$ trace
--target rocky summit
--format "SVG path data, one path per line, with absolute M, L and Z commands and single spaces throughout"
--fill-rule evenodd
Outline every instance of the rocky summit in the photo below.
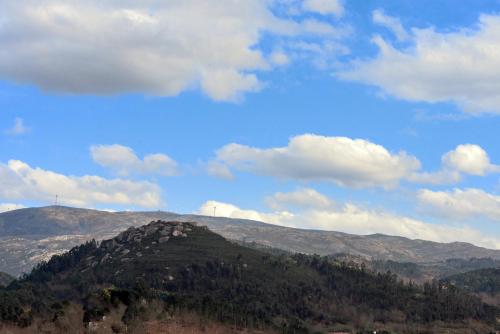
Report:
M 134 257 L 139 258 L 143 256 L 143 252 L 148 251 L 158 254 L 160 250 L 154 247 L 168 242 L 174 238 L 187 238 L 192 229 L 195 225 L 194 223 L 176 222 L 166 222 L 159 220 L 138 228 L 131 227 L 114 238 L 113 239 L 105 240 L 100 243 L 100 248 L 104 250 L 105 254 L 101 258 L 99 262 L 101 264 L 118 259 L 122 262 L 130 261 Z M 94 260 L 92 264 L 92 268 L 98 263 Z M 87 259 L 89 262 L 95 259 L 93 257 Z M 143 243 L 149 243 L 145 247 Z

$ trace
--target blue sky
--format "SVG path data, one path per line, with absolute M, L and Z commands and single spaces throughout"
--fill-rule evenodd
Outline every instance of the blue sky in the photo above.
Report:
M 500 248 L 500 153 L 497 147 L 500 116 L 500 4 L 496 1 L 385 1 L 279 0 L 201 2 L 197 1 L 161 1 L 117 2 L 44 0 L 0 2 L 0 189 L 0 209 L 53 204 L 56 193 L 61 204 L 112 210 L 166 210 L 175 212 L 213 214 L 249 218 L 289 226 L 335 230 L 364 234 L 378 232 L 439 241 L 467 241 L 489 247 Z

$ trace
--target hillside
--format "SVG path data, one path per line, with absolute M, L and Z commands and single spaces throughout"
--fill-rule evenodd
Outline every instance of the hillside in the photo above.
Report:
M 484 293 L 492 295 L 500 294 L 500 268 L 486 268 L 450 276 L 444 279 L 443 281 L 454 285 L 462 289 L 470 292 L 479 293 Z
M 486 303 L 497 306 L 500 306 L 500 268 L 486 268 L 484 269 L 480 269 L 458 274 L 452 275 L 443 279 L 441 283 L 450 284 L 470 293 L 477 295 Z
M 389 271 L 408 281 L 410 280 L 418 283 L 422 283 L 434 279 L 442 279 L 446 277 L 480 269 L 493 268 L 500 268 L 500 260 L 496 260 L 489 258 L 472 258 L 468 259 L 449 259 L 444 261 L 432 263 L 424 263 L 398 262 L 390 260 L 384 260 L 364 261 L 366 267 L 379 272 L 384 272 Z
M 131 226 L 140 226 L 153 220 L 182 221 L 193 221 L 208 227 L 226 238 L 247 243 L 255 242 L 262 245 L 295 252 L 325 255 L 344 253 L 363 257 L 369 260 L 390 260 L 400 262 L 429 263 L 441 262 L 451 258 L 459 259 L 482 258 L 500 259 L 500 250 L 491 250 L 464 243 L 439 243 L 378 234 L 362 236 L 348 234 L 339 232 L 297 229 L 278 226 L 255 221 L 192 215 L 182 215 L 166 212 L 109 212 L 56 206 L 48 207 L 21 209 L 0 214 L 0 270 L 15 275 L 28 271 L 38 262 L 49 259 L 52 255 L 59 254 L 88 240 L 95 239 L 100 240 L 109 238 Z
M 452 288 L 444 289 L 438 285 L 427 284 L 422 287 L 400 283 L 392 274 L 374 274 L 332 261 L 325 257 L 300 255 L 276 256 L 230 242 L 206 228 L 194 224 L 158 221 L 139 228 L 131 228 L 115 237 L 101 243 L 89 242 L 36 267 L 33 272 L 0 292 L 0 315 L 3 325 L 16 325 L 39 331 L 41 323 L 57 332 L 67 332 L 76 322 L 68 322 L 68 318 L 81 314 L 80 325 L 103 330 L 109 325 L 117 329 L 127 327 L 132 333 L 151 317 L 166 323 L 190 313 L 197 315 L 201 321 L 211 321 L 239 327 L 293 333 L 326 332 L 338 329 L 363 330 L 385 329 L 405 333 L 427 330 L 438 332 L 452 328 L 457 331 L 472 328 L 488 331 L 493 329 L 498 310 L 483 304 L 477 299 Z

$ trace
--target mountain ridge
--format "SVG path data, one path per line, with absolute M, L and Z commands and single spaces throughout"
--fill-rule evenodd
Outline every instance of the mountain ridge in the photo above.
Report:
M 326 255 L 345 253 L 365 257 L 372 260 L 389 260 L 401 262 L 429 263 L 444 261 L 451 258 L 485 258 L 500 259 L 500 250 L 489 249 L 462 242 L 443 243 L 381 234 L 357 235 L 340 232 L 284 227 L 251 220 L 204 216 L 191 214 L 185 215 L 161 211 L 113 212 L 58 206 L 19 209 L 0 214 L 0 270 L 15 275 L 29 271 L 33 265 L 43 260 L 48 260 L 52 255 L 61 253 L 87 240 L 95 239 L 100 240 L 111 237 L 130 227 L 137 227 L 154 220 L 181 221 L 191 221 L 204 225 L 225 238 L 245 242 L 254 242 L 262 245 L 299 253 Z

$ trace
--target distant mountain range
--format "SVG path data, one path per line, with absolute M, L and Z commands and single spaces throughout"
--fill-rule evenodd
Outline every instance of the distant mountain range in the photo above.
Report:
M 130 227 L 138 227 L 155 220 L 196 222 L 229 239 L 247 243 L 255 243 L 288 251 L 312 254 L 328 255 L 341 253 L 364 258 L 370 260 L 386 260 L 424 264 L 442 262 L 449 259 L 489 258 L 500 261 L 500 250 L 492 250 L 461 242 L 447 243 L 440 243 L 422 240 L 412 240 L 407 238 L 377 234 L 363 236 L 331 231 L 307 230 L 278 226 L 256 221 L 194 215 L 183 215 L 167 212 L 111 212 L 56 206 L 48 207 L 30 208 L 11 211 L 0 214 L 0 270 L 16 276 L 23 272 L 29 272 L 34 265 L 43 260 L 48 260 L 52 255 L 61 253 L 90 239 L 100 240 L 109 238 Z

